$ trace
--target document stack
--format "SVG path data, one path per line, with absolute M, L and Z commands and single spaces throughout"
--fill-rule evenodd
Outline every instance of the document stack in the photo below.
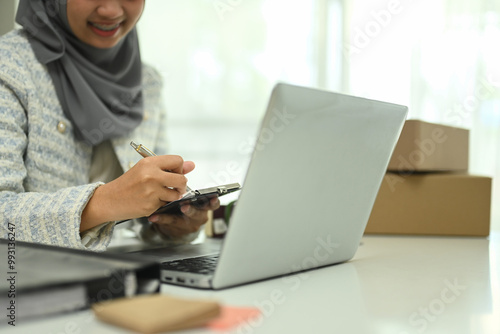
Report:
M 382 183 L 365 231 L 366 234 L 452 235 L 467 236 L 488 236 L 490 229 L 491 192 L 492 181 L 490 177 L 469 174 L 469 131 L 465 129 L 414 120 L 407 120 L 388 166 L 388 170 Z
M 94 303 L 121 297 L 128 297 L 140 294 L 154 293 L 159 291 L 159 264 L 127 255 L 99 253 L 30 243 L 4 239 L 0 239 L 0 254 L 6 254 L 4 261 L 0 261 L 0 272 L 5 276 L 0 282 L 0 306 L 7 316 L 0 322 L 0 326 L 5 325 L 14 326 L 27 319 L 57 314 L 89 308 Z

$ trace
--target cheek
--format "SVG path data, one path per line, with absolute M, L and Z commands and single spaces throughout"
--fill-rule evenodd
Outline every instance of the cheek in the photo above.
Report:
M 69 7 L 69 3 L 68 1 L 67 16 L 69 25 L 75 35 L 79 35 L 78 34 L 83 32 L 83 29 L 87 26 L 87 22 L 85 18 L 86 16 L 83 9 L 76 6 Z
M 144 0 L 139 0 L 130 4 L 130 5 L 128 8 L 128 13 L 135 23 L 138 21 L 141 16 L 144 9 Z
M 74 35 L 81 40 L 84 40 L 87 33 L 86 28 L 87 30 L 87 26 L 86 21 L 78 20 L 80 21 L 74 21 L 73 24 L 70 24 L 70 27 Z

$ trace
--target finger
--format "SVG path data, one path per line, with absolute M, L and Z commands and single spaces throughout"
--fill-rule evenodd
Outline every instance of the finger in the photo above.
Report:
M 159 223 L 159 222 L 161 218 L 159 214 L 154 214 L 156 215 L 150 215 L 152 216 L 148 217 L 148 221 L 152 223 Z
M 181 212 L 186 216 L 191 217 L 196 209 L 192 206 L 188 204 L 186 205 L 182 205 L 180 208 Z
M 181 236 L 190 233 L 196 232 L 199 228 L 202 225 L 194 223 L 189 219 L 187 217 L 178 215 L 173 215 L 160 214 L 156 215 L 153 215 L 148 218 L 149 221 L 158 225 L 162 230 L 165 233 L 172 236 Z
M 199 199 L 194 206 L 196 209 L 203 210 L 214 210 L 220 207 L 220 203 L 219 199 L 216 195 L 215 197 Z
M 220 206 L 220 202 L 218 197 L 214 197 L 216 198 L 212 198 L 209 203 L 210 209 L 211 210 L 215 210 L 219 208 Z
M 208 209 L 200 209 L 195 207 L 191 205 L 184 205 L 180 208 L 183 215 L 183 216 L 188 218 L 189 219 L 191 223 L 195 224 L 200 225 L 204 224 L 208 219 Z
M 182 193 L 184 193 L 186 189 L 187 182 L 187 178 L 184 175 L 170 172 L 163 172 L 159 175 L 160 179 L 160 184 L 164 187 L 170 188 L 174 188 L 178 190 Z
M 161 156 L 149 157 L 149 159 L 155 159 L 155 161 L 161 169 L 165 171 L 169 171 L 174 173 L 183 174 L 184 161 L 181 156 L 175 155 L 163 155 Z
M 149 217 L 148 220 L 149 221 L 153 223 L 156 223 L 160 225 L 170 225 L 174 226 L 181 227 L 188 224 L 186 224 L 186 219 L 179 215 L 159 214 L 154 214 Z
M 189 225 L 185 225 L 182 227 L 178 227 L 175 225 L 156 224 L 157 228 L 159 229 L 160 233 L 176 238 L 181 237 L 187 234 L 195 232 L 199 230 L 199 226 L 198 228 L 194 227 L 190 227 Z
M 193 170 L 194 170 L 195 166 L 194 162 L 190 161 L 184 161 L 183 168 L 183 173 L 186 174 L 187 174 Z
M 166 203 L 174 201 L 179 200 L 184 192 L 176 188 L 162 187 L 161 191 L 160 189 L 160 194 L 158 199 L 163 203 L 162 205 Z

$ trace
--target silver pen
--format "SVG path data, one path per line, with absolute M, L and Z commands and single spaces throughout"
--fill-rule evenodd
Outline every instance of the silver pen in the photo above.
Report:
M 157 156 L 156 154 L 142 144 L 137 144 L 133 141 L 131 141 L 130 145 L 142 156 L 145 158 L 148 157 L 153 156 Z M 182 197 L 184 197 L 192 192 L 192 190 L 190 187 L 186 186 L 186 194 Z

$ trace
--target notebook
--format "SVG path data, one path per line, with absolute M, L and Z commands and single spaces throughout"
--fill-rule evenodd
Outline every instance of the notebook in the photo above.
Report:
M 358 247 L 390 158 L 403 126 L 407 113 L 407 107 L 394 104 L 283 83 L 279 83 L 273 88 L 266 112 L 260 127 L 254 149 L 244 182 L 220 251 L 207 257 L 198 256 L 161 263 L 161 279 L 163 283 L 210 289 L 221 289 L 297 272 L 345 262 L 353 257 Z M 195 262 L 195 273 L 191 264 L 184 261 Z

